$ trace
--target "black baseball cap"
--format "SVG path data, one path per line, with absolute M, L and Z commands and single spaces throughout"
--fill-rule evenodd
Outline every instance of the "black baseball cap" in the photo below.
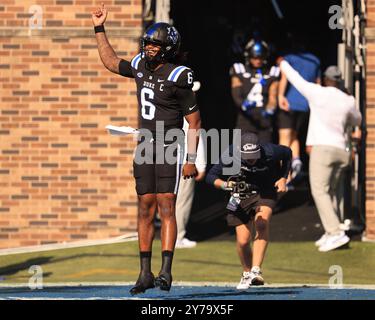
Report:
M 241 159 L 246 160 L 256 160 L 260 158 L 261 156 L 261 149 L 258 136 L 255 134 L 250 132 L 246 132 L 241 135 L 241 146 L 240 151 L 241 155 Z

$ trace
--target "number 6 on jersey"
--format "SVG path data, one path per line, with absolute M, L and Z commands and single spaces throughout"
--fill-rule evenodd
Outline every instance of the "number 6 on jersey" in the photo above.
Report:
M 146 94 L 151 101 L 154 97 L 154 92 L 152 89 L 146 88 L 142 88 L 141 93 L 141 106 L 142 104 L 141 113 L 142 117 L 147 120 L 152 120 L 155 116 L 155 105 L 146 99 Z

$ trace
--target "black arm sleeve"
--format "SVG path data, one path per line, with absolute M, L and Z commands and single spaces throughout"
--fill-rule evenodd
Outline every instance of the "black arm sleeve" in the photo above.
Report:
M 224 168 L 228 167 L 233 166 L 234 162 L 236 162 L 240 168 L 241 164 L 241 159 L 234 156 L 233 147 L 233 145 L 232 145 L 220 156 L 219 163 L 218 163 L 211 167 L 211 169 L 209 170 L 205 180 L 207 184 L 211 184 L 213 185 L 216 179 L 227 179 L 224 177 L 228 177 L 224 174 Z
M 213 185 L 215 180 L 221 178 L 222 174 L 222 168 L 223 170 L 222 164 L 221 162 L 217 164 L 213 165 L 207 174 L 206 179 L 205 178 L 206 183 Z
M 243 100 L 241 87 L 236 87 L 231 89 L 232 97 L 234 101 L 236 106 L 240 108 L 242 108 L 241 107 Z
M 282 164 L 281 165 L 281 176 L 285 178 L 287 178 L 289 174 L 291 168 L 292 158 L 292 152 L 290 148 L 285 146 L 280 145 L 276 145 L 275 155 L 277 159 L 277 160 L 281 160 Z
M 119 63 L 119 74 L 125 77 L 134 78 L 132 71 L 131 63 L 128 61 L 121 59 Z
M 185 116 L 194 112 L 198 111 L 199 109 L 197 105 L 195 93 L 189 88 L 184 88 L 176 87 L 176 95 L 179 103 L 182 109 L 183 115 Z

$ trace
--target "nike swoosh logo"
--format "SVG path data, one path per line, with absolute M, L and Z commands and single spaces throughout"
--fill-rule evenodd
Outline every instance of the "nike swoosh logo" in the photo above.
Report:
M 196 106 L 195 104 L 193 107 L 189 107 L 189 110 L 193 110 Z

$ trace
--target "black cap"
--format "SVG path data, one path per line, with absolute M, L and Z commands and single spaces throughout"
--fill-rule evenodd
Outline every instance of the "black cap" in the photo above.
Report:
M 246 132 L 241 135 L 241 146 L 240 150 L 241 154 L 241 159 L 246 160 L 255 160 L 260 158 L 261 156 L 261 150 L 258 136 L 255 134 L 250 132 Z

